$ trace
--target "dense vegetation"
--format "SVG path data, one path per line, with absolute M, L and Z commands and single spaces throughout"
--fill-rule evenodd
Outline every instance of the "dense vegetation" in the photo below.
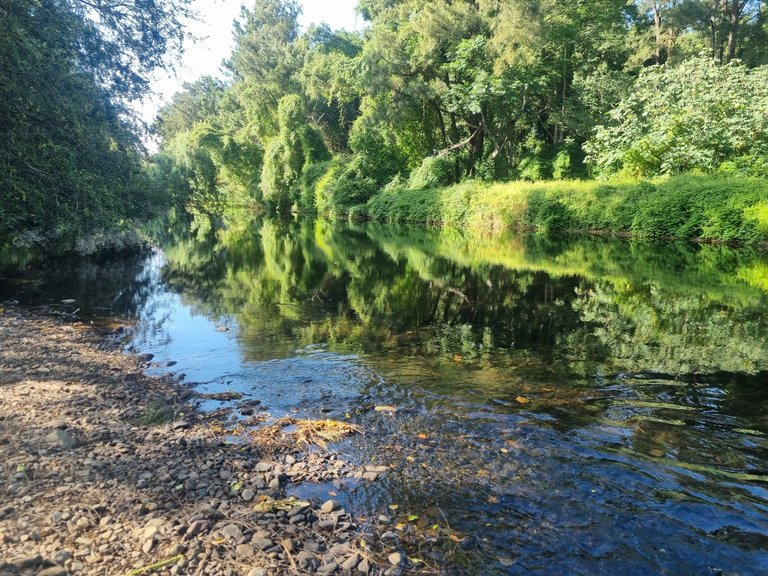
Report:
M 80 241 L 80 250 L 91 251 L 106 244 L 121 244 L 133 230 L 130 220 L 147 218 L 160 200 L 152 194 L 142 163 L 144 153 L 139 136 L 139 128 L 131 119 L 128 104 L 146 93 L 150 72 L 163 64 L 167 52 L 178 49 L 184 33 L 181 20 L 185 17 L 187 0 L 143 0 L 90 2 L 85 0 L 7 0 L 0 4 L 0 244 L 9 238 L 25 244 Z
M 154 166 L 178 199 L 194 213 L 218 217 L 226 206 L 255 202 L 274 210 L 293 208 L 337 216 L 369 215 L 377 218 L 458 222 L 464 218 L 446 212 L 471 210 L 443 187 L 467 180 L 478 205 L 502 206 L 501 196 L 481 182 L 514 180 L 645 179 L 691 172 L 720 174 L 720 195 L 705 178 L 622 184 L 552 184 L 521 201 L 528 207 L 556 196 L 556 204 L 520 220 L 538 227 L 600 228 L 677 236 L 718 236 L 751 240 L 762 234 L 742 222 L 764 217 L 765 187 L 747 179 L 768 177 L 768 16 L 765 1 L 677 0 L 672 2 L 609 0 L 524 1 L 361 0 L 357 9 L 369 25 L 361 34 L 316 27 L 301 33 L 297 23 L 298 7 L 292 0 L 257 0 L 236 25 L 234 51 L 227 64 L 232 76 L 226 83 L 207 78 L 190 85 L 160 112 L 157 128 L 163 146 Z M 589 203 L 603 198 L 607 190 L 624 190 L 611 203 L 617 213 L 608 218 Z M 667 210 L 691 211 L 667 225 L 636 214 Z M 515 184 L 509 198 L 530 187 Z M 507 214 L 518 208 L 504 204 Z
M 147 91 L 149 74 L 182 42 L 188 0 L 130 0 L 126 2 L 71 0 L 9 0 L 0 7 L 0 96 L 1 236 L 25 243 L 135 230 L 134 220 L 147 219 L 170 206 L 182 207 L 200 222 L 214 222 L 241 208 L 260 206 L 272 211 L 300 210 L 334 216 L 460 222 L 475 209 L 460 199 L 491 209 L 503 208 L 498 216 L 538 228 L 597 228 L 643 234 L 765 240 L 766 196 L 761 180 L 768 176 L 768 0 L 359 0 L 358 11 L 368 25 L 362 32 L 332 31 L 326 25 L 300 30 L 296 0 L 253 0 L 234 25 L 235 44 L 225 81 L 207 77 L 185 86 L 161 111 L 153 128 L 161 149 L 148 163 L 128 105 Z M 511 184 L 506 193 L 488 182 L 549 181 L 545 188 Z M 589 203 L 599 201 L 613 206 L 610 218 Z M 717 180 L 674 175 L 717 174 Z M 522 206 L 528 211 L 522 217 L 509 216 Z M 670 222 L 645 218 L 657 212 Z M 519 205 L 499 205 L 505 197 Z M 587 179 L 611 182 L 579 184 Z

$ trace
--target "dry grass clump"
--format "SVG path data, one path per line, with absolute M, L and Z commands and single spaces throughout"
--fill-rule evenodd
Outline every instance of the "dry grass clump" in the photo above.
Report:
M 363 429 L 359 426 L 344 422 L 329 419 L 321 420 L 295 419 L 286 417 L 278 420 L 274 423 L 254 431 L 251 436 L 252 441 L 264 449 L 272 449 L 276 450 L 280 448 L 295 446 L 305 447 L 315 445 L 325 449 L 329 443 L 337 442 L 350 435 L 357 433 L 362 433 Z

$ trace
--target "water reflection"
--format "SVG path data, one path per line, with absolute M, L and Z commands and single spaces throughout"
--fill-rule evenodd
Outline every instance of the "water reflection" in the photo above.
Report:
M 768 572 L 768 346 L 768 268 L 764 254 L 721 246 L 653 245 L 598 238 L 556 239 L 543 237 L 469 238 L 457 232 L 370 225 L 349 226 L 324 222 L 261 220 L 198 236 L 169 236 L 164 252 L 139 263 L 124 262 L 125 275 L 112 268 L 87 274 L 54 275 L 54 285 L 39 278 L 37 288 L 52 298 L 57 286 L 80 286 L 57 295 L 103 302 L 113 311 L 140 317 L 133 345 L 175 365 L 204 391 L 234 390 L 264 401 L 274 413 L 297 409 L 311 416 L 351 417 L 370 431 L 366 440 L 348 449 L 360 460 L 375 458 L 394 464 L 396 470 L 382 482 L 356 488 L 349 499 L 361 514 L 378 513 L 386 503 L 471 537 L 450 549 L 456 572 L 482 574 L 756 574 Z M 397 405 L 394 416 L 369 409 L 375 402 Z

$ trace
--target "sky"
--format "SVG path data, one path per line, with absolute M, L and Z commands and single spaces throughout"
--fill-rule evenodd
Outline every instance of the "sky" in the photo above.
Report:
M 152 84 L 154 95 L 145 99 L 140 106 L 140 112 L 143 120 L 149 123 L 153 121 L 160 106 L 171 98 L 173 94 L 181 89 L 183 83 L 193 81 L 204 75 L 220 76 L 221 61 L 228 57 L 232 49 L 232 23 L 239 16 L 242 4 L 249 6 L 249 0 L 195 0 L 192 7 L 199 15 L 199 21 L 191 23 L 188 31 L 201 40 L 196 43 L 188 43 L 182 61 L 177 64 L 175 74 L 162 71 L 155 75 Z M 303 29 L 314 23 L 327 22 L 332 29 L 356 30 L 362 28 L 362 19 L 357 16 L 354 10 L 358 0 L 301 0 L 302 14 L 298 20 Z

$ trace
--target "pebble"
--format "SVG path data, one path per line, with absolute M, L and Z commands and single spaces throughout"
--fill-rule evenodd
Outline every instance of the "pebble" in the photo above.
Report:
M 317 570 L 317 574 L 332 574 L 338 570 L 339 566 L 335 561 L 325 564 L 321 565 Z
M 338 503 L 332 500 L 327 500 L 321 507 L 321 512 L 328 514 L 329 514 L 338 508 Z
M 247 576 L 265 576 L 267 575 L 267 571 L 265 568 L 261 568 L 257 567 L 252 569 L 248 572 Z
M 262 461 L 262 462 L 257 463 L 254 468 L 255 472 L 260 472 L 262 473 L 272 471 L 273 467 L 271 464 Z
M 55 567 L 50 567 L 43 570 L 38 573 L 37 576 L 67 576 L 67 571 L 65 568 L 58 566 L 53 566 Z
M 221 533 L 227 538 L 231 540 L 240 541 L 243 537 L 240 527 L 234 524 L 229 524 L 221 528 Z
M 402 555 L 398 552 L 394 552 L 394 553 L 389 554 L 388 559 L 389 563 L 395 566 L 399 565 L 402 563 L 403 559 Z
M 77 446 L 77 440 L 70 434 L 64 430 L 56 428 L 46 436 L 46 440 L 53 446 L 68 450 Z
M 355 552 L 341 564 L 342 570 L 347 571 L 352 571 L 357 567 L 361 560 L 360 554 Z

